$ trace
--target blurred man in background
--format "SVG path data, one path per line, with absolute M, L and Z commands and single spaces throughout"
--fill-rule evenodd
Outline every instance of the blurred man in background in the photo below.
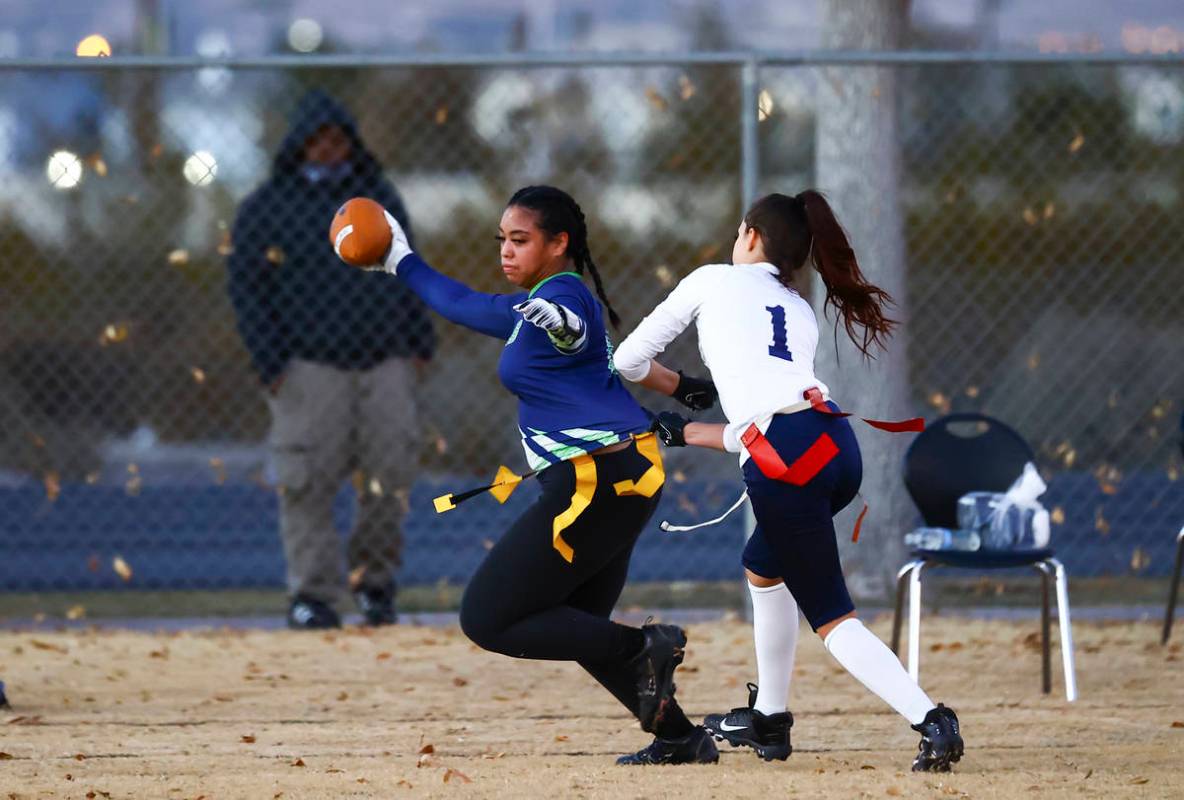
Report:
M 405 227 L 409 222 L 401 199 L 361 140 L 351 115 L 326 93 L 312 91 L 302 99 L 275 160 L 271 177 L 244 201 L 235 220 L 229 266 L 229 290 L 241 334 L 266 395 L 272 419 L 270 445 L 281 496 L 281 527 L 290 597 L 288 626 L 299 629 L 338 628 L 341 619 L 335 607 L 346 583 L 342 574 L 339 537 L 333 522 L 333 505 L 344 478 L 353 475 L 358 497 L 356 521 L 347 546 L 348 586 L 368 625 L 394 623 L 395 573 L 401 561 L 401 522 L 416 469 L 419 441 L 415 391 L 417 372 L 432 355 L 436 339 L 422 303 L 391 275 L 348 268 L 337 258 L 327 236 L 333 214 L 344 201 L 357 195 L 372 198 L 391 211 Z

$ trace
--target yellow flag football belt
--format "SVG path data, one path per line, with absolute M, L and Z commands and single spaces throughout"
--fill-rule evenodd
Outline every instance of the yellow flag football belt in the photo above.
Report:
M 597 486 L 596 462 L 592 455 L 584 454 L 569 460 L 575 471 L 575 488 L 569 507 L 553 520 L 553 546 L 569 564 L 574 560 L 574 551 L 562 537 L 562 532 L 573 524 L 591 503 Z M 633 436 L 638 452 L 650 462 L 650 466 L 639 479 L 615 482 L 613 488 L 618 496 L 631 496 L 652 497 L 665 482 L 665 472 L 656 436 L 651 432 Z M 463 502 L 487 491 L 500 503 L 505 503 L 517 487 L 524 481 L 538 474 L 542 470 L 533 470 L 521 476 L 502 464 L 498 470 L 492 484 L 457 494 L 447 494 L 434 499 L 435 510 L 440 513 L 454 509 Z

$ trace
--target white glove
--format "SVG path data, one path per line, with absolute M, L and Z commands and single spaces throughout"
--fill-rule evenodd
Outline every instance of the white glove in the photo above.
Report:
M 574 312 L 563 306 L 542 298 L 533 298 L 514 306 L 514 310 L 522 314 L 525 320 L 546 332 L 553 345 L 563 353 L 572 354 L 581 350 L 586 342 L 586 328 L 581 318 Z
M 400 224 L 389 212 L 384 209 L 384 214 L 390 229 L 392 236 L 391 244 L 382 262 L 365 268 L 372 271 L 382 271 L 393 275 L 397 274 L 397 268 L 402 259 L 413 252 L 408 242 L 407 236 Z

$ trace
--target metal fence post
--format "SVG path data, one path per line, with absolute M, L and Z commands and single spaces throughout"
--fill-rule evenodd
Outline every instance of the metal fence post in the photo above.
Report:
M 742 97 L 740 117 L 741 149 L 741 214 L 749 207 L 756 197 L 758 180 L 759 158 L 758 117 L 759 89 L 759 65 L 756 59 L 750 58 L 744 62 L 742 69 Z M 743 530 L 744 539 L 742 546 L 746 544 L 754 529 L 756 523 L 750 500 L 745 506 Z M 744 585 L 742 594 L 745 620 L 751 623 L 753 616 L 752 601 L 747 589 L 747 579 L 742 577 Z

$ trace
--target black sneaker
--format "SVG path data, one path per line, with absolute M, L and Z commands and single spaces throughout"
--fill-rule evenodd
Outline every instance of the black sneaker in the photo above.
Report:
M 676 688 L 673 679 L 674 671 L 683 659 L 687 637 L 685 631 L 678 626 L 666 624 L 644 624 L 641 629 L 645 637 L 645 646 L 639 655 L 632 662 L 636 671 L 639 706 L 638 716 L 643 731 L 654 733 Z
M 364 618 L 365 625 L 376 626 L 390 625 L 397 623 L 397 615 L 394 604 L 396 593 L 395 583 L 391 582 L 386 587 L 372 588 L 363 588 L 353 592 L 353 597 Z
M 339 615 L 327 604 L 315 598 L 302 594 L 298 594 L 292 599 L 287 616 L 287 624 L 290 629 L 299 630 L 315 630 L 341 628 L 341 621 Z
M 759 687 L 748 682 L 749 696 L 747 707 L 735 708 L 726 714 L 714 714 L 706 717 L 703 724 L 707 731 L 711 733 L 717 741 L 726 741 L 734 747 L 745 746 L 753 748 L 760 757 L 766 761 L 787 759 L 791 753 L 790 730 L 793 725 L 793 716 L 789 711 L 766 715 L 754 709 Z
M 919 724 L 910 726 L 922 734 L 919 751 L 912 765 L 912 771 L 949 772 L 951 763 L 959 762 L 963 754 L 963 742 L 957 717 L 954 711 L 939 703 L 936 707 L 928 712 L 924 720 Z
M 711 764 L 719 762 L 719 754 L 710 734 L 703 727 L 697 726 L 686 736 L 679 739 L 671 739 L 655 738 L 651 744 L 638 752 L 621 756 L 615 761 L 619 765 L 668 765 L 694 763 Z

